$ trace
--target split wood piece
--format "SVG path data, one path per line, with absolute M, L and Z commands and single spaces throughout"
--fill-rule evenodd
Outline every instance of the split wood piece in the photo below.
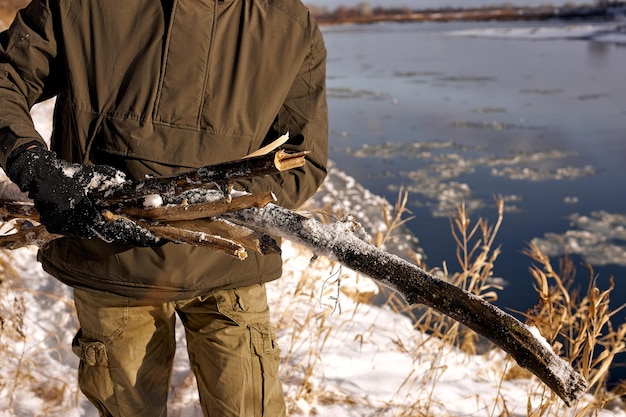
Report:
M 242 159 L 244 159 L 258 156 L 265 155 L 277 149 L 284 144 L 289 140 L 289 133 L 287 132 L 286 134 L 282 135 L 278 138 L 269 144 L 249 154 Z
M 28 219 L 39 222 L 39 214 L 31 202 L 20 202 L 5 200 L 0 200 L 0 220 L 5 221 L 9 221 L 15 219 Z
M 153 224 L 144 220 L 135 219 L 113 213 L 107 210 L 101 212 L 105 219 L 112 222 L 116 220 L 121 219 L 134 222 L 141 227 L 146 229 L 156 236 L 176 243 L 185 243 L 197 246 L 206 247 L 224 254 L 243 260 L 247 258 L 247 252 L 243 245 L 228 239 L 218 236 L 194 230 L 189 230 L 167 225 Z
M 301 244 L 311 249 L 315 254 L 326 256 L 399 292 L 409 304 L 423 304 L 445 314 L 487 338 L 512 356 L 520 366 L 526 368 L 539 378 L 569 406 L 581 397 L 588 387 L 587 381 L 565 361 L 556 355 L 547 342 L 532 328 L 479 297 L 434 276 L 406 261 L 365 242 L 348 231 L 349 225 L 338 224 L 326 225 L 275 205 L 271 204 L 262 209 L 248 209 L 228 214 L 227 218 Z
M 234 211 L 252 207 L 263 207 L 268 204 L 276 201 L 276 196 L 271 192 L 265 192 L 254 194 L 247 194 L 231 198 L 230 202 L 223 200 L 194 204 L 168 205 L 147 209 L 134 206 L 122 207 L 118 210 L 124 214 L 134 218 L 147 219 L 155 221 L 165 221 L 169 222 L 191 220 L 217 216 Z
M 39 225 L 28 228 L 21 227 L 16 225 L 18 230 L 16 233 L 0 236 L 0 249 L 16 250 L 26 246 L 33 245 L 42 248 L 46 246 L 52 240 L 62 237 L 62 235 L 49 233 L 44 225 Z
M 281 253 L 281 248 L 271 236 L 228 221 L 223 219 L 199 219 L 197 220 L 168 222 L 167 225 L 177 229 L 190 230 L 205 233 L 210 235 L 219 236 L 225 239 L 233 241 L 243 246 L 246 250 L 256 252 L 265 255 Z
M 255 227 L 264 232 L 280 236 L 310 248 L 315 254 L 327 256 L 397 291 L 411 304 L 424 304 L 447 315 L 486 337 L 512 356 L 519 365 L 531 371 L 551 389 L 569 406 L 581 397 L 588 387 L 587 381 L 566 362 L 557 356 L 548 344 L 538 334 L 535 330 L 490 303 L 462 289 L 435 277 L 416 266 L 363 241 L 348 231 L 351 226 L 343 224 L 326 225 L 270 203 L 266 208 L 250 208 L 224 215 L 246 227 Z M 236 249 L 236 243 L 219 238 L 220 243 L 211 247 L 240 258 L 245 249 L 241 246 Z M 206 234 L 190 233 L 190 239 L 182 241 L 192 244 L 209 243 L 202 241 Z M 167 235 L 168 229 L 154 233 L 174 241 L 174 236 Z M 230 251 L 225 250 L 225 246 L 230 246 Z
M 129 217 L 117 215 L 105 210 L 103 214 L 107 220 L 112 221 L 118 218 L 122 218 L 139 223 L 143 227 L 152 231 L 155 235 L 174 242 L 191 244 L 191 245 L 208 247 L 244 260 L 247 255 L 244 250 L 251 250 L 264 255 L 280 253 L 281 249 L 274 239 L 268 235 L 222 219 L 197 219 L 193 216 L 180 216 L 175 210 L 171 216 L 167 214 L 173 209 L 164 210 L 163 217 L 169 224 L 156 225 Z M 0 236 L 0 249 L 12 250 L 31 245 L 43 247 L 52 240 L 62 237 L 62 235 L 49 233 L 43 225 L 36 226 L 25 229 L 20 223 L 16 223 L 15 228 L 19 231 L 13 234 Z M 33 205 L 29 203 L 13 202 L 0 202 L 0 212 L 2 212 L 4 221 L 19 219 L 38 220 L 39 216 Z M 246 195 L 233 199 L 234 203 L 237 207 L 264 206 L 268 201 L 274 201 L 275 197 L 270 193 L 262 193 L 254 195 Z
M 91 193 L 90 196 L 99 206 L 106 207 L 128 200 L 135 200 L 146 195 L 157 194 L 164 196 L 170 196 L 177 195 L 186 190 L 207 186 L 212 183 L 221 184 L 243 179 L 274 174 L 303 166 L 309 151 L 295 152 L 290 152 L 279 150 L 265 155 L 231 161 L 203 167 L 177 175 L 166 177 L 154 177 L 126 183 L 112 190 Z

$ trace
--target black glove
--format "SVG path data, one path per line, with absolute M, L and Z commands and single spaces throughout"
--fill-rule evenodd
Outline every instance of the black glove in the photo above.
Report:
M 107 222 L 87 195 L 92 191 L 104 191 L 126 182 L 125 174 L 112 167 L 104 165 L 87 165 L 73 164 L 59 159 L 54 152 L 49 151 L 42 144 L 32 144 L 9 159 L 6 172 L 9 178 L 33 199 L 40 216 L 41 223 L 45 225 L 49 232 L 75 237 L 88 238 L 98 237 L 108 242 L 116 241 L 137 246 L 149 246 L 159 244 L 158 239 L 148 231 L 129 221 L 121 219 L 114 222 Z

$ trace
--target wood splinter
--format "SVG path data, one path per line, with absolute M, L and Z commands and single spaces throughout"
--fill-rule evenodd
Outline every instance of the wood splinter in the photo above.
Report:
M 62 235 L 50 233 L 43 225 L 26 225 L 24 221 L 16 223 L 15 228 L 17 232 L 12 234 L 0 236 L 0 249 L 16 250 L 28 246 L 33 245 L 39 247 L 43 247 L 53 240 L 62 237 Z

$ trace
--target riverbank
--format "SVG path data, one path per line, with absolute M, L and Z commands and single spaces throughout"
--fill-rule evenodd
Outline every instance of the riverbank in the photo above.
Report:
M 522 7 L 491 7 L 469 8 L 451 8 L 420 10 L 414 10 L 377 8 L 373 10 L 365 10 L 342 8 L 329 13 L 319 13 L 313 7 L 312 12 L 318 22 L 322 25 L 353 24 L 369 24 L 383 22 L 443 22 L 466 21 L 538 21 L 560 19 L 558 20 L 613 19 L 618 16 L 626 16 L 626 1 L 612 1 L 610 5 L 556 6 Z M 15 16 L 16 12 L 28 4 L 28 0 L 12 0 L 0 5 L 0 30 L 7 28 Z
M 508 7 L 485 7 L 468 9 L 462 8 L 451 8 L 417 11 L 402 11 L 379 9 L 375 11 L 360 11 L 356 9 L 344 9 L 327 14 L 320 14 L 315 16 L 318 22 L 323 25 L 342 24 L 367 24 L 383 22 L 443 22 L 466 21 L 535 21 L 552 20 L 613 19 L 617 17 L 626 15 L 626 2 L 612 2 L 610 6 L 572 6 Z

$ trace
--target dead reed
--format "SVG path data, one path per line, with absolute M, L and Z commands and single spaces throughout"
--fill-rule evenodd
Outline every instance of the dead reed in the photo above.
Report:
M 525 314 L 529 323 L 537 327 L 558 354 L 573 364 L 590 383 L 590 400 L 585 404 L 579 404 L 573 415 L 582 417 L 596 414 L 608 405 L 619 401 L 620 397 L 626 394 L 626 382 L 623 381 L 610 389 L 606 388 L 611 368 L 615 364 L 616 356 L 626 350 L 626 323 L 613 324 L 612 319 L 626 304 L 613 309 L 610 305 L 610 297 L 615 287 L 612 276 L 608 288 L 603 289 L 599 288 L 598 281 L 591 266 L 587 265 L 588 281 L 587 287 L 582 289 L 575 287 L 577 272 L 571 259 L 567 257 L 560 260 L 558 273 L 552 266 L 550 259 L 542 253 L 536 246 L 530 245 L 526 253 L 536 264 L 532 265 L 530 270 L 539 299 L 535 308 Z M 554 398 L 544 394 L 536 407 L 529 407 L 528 416 L 557 416 L 554 412 Z
M 579 417 L 596 415 L 609 404 L 619 403 L 620 397 L 626 393 L 626 383 L 608 389 L 606 382 L 617 355 L 625 350 L 626 323 L 614 327 L 610 320 L 623 306 L 611 311 L 609 304 L 613 286 L 600 290 L 589 267 L 589 286 L 582 292 L 574 287 L 575 270 L 570 259 L 566 257 L 560 260 L 561 269 L 558 274 L 551 266 L 550 260 L 532 245 L 526 253 L 534 264 L 530 269 L 530 278 L 534 279 L 539 302 L 533 310 L 521 314 L 532 325 L 538 328 L 559 355 L 574 365 L 592 383 L 589 395 L 572 410 L 566 410 L 562 402 L 529 373 L 505 357 L 501 360 L 500 384 L 519 378 L 533 381 L 527 390 L 527 415 L 532 417 L 569 415 Z M 386 291 L 386 305 L 411 318 L 421 338 L 411 341 L 395 340 L 396 347 L 412 356 L 415 362 L 427 363 L 420 373 L 411 370 L 384 407 L 378 407 L 380 416 L 406 417 L 413 416 L 449 415 L 433 394 L 447 368 L 445 355 L 451 349 L 458 349 L 470 355 L 478 354 L 496 358 L 503 353 L 470 330 L 444 315 L 433 310 L 406 305 L 395 293 Z M 490 302 L 494 302 L 502 289 L 493 273 L 494 265 L 501 251 L 494 241 L 503 223 L 504 201 L 499 197 L 495 201 L 498 216 L 493 224 L 482 218 L 473 222 L 462 204 L 451 218 L 451 232 L 456 245 L 457 272 L 451 273 L 447 263 L 430 271 Z M 325 350 L 341 332 L 329 309 L 324 313 L 308 311 L 293 328 L 293 321 L 288 327 L 292 335 L 292 345 L 286 347 L 286 364 L 282 374 L 288 379 L 300 374 L 301 389 L 289 394 L 288 401 L 297 412 L 300 399 L 315 404 L 314 397 L 351 404 L 359 399 L 345 397 L 335 392 L 328 393 L 317 381 L 324 378 L 317 369 Z M 372 241 L 381 246 L 406 223 L 408 195 L 400 193 L 394 207 L 384 205 L 381 210 L 387 230 L 373 234 Z M 304 270 L 294 296 L 305 295 L 311 300 L 322 296 L 314 281 L 320 275 Z M 484 416 L 508 416 L 513 406 L 511 399 L 498 392 L 492 403 L 484 406 Z M 306 361 L 290 356 L 298 343 L 310 343 Z M 434 356 L 410 350 L 429 343 L 441 343 Z M 293 310 L 285 310 L 278 327 L 286 325 L 283 319 L 293 314 Z M 332 281 L 339 286 L 342 271 Z M 293 363 L 297 363 L 301 370 L 293 374 Z M 415 392 L 415 402 L 406 401 Z M 310 268 L 320 269 L 320 264 L 312 264 Z M 414 259 L 421 264 L 421 256 Z
M 370 415 L 383 417 L 454 416 L 436 393 L 448 371 L 461 363 L 450 363 L 450 354 L 460 351 L 493 359 L 493 369 L 484 372 L 500 372 L 495 378 L 503 386 L 513 380 L 535 381 L 527 384 L 527 417 L 593 416 L 609 405 L 619 404 L 621 396 L 626 393 L 626 383 L 608 389 L 607 380 L 618 355 L 625 350 L 626 324 L 614 325 L 611 320 L 622 307 L 610 309 L 610 297 L 614 287 L 612 279 L 608 288 L 600 289 L 591 267 L 587 271 L 589 285 L 582 290 L 574 287 L 576 271 L 571 260 L 566 257 L 560 260 L 558 270 L 553 269 L 550 259 L 533 246 L 526 251 L 532 263 L 529 278 L 534 279 L 538 300 L 536 307 L 530 311 L 522 313 L 529 323 L 538 328 L 559 355 L 573 364 L 592 383 L 589 395 L 572 410 L 565 410 L 561 401 L 499 351 L 453 320 L 435 311 L 404 304 L 395 293 L 379 288 L 377 295 L 371 288 L 376 286 L 370 279 L 361 277 L 333 262 L 310 255 L 310 264 L 298 266 L 288 278 L 294 282 L 280 284 L 282 292 L 271 299 L 274 321 L 281 337 L 282 360 L 281 377 L 285 383 L 287 404 L 292 415 L 315 415 L 317 406 L 332 404 L 342 407 L 364 407 L 372 411 Z M 359 328 L 359 315 L 365 314 L 365 303 L 379 302 L 382 296 L 387 307 L 411 318 L 415 332 L 408 339 L 389 335 L 391 346 L 379 349 L 394 349 L 408 356 L 414 365 L 392 395 L 382 404 L 326 384 L 322 361 L 344 343 L 350 342 L 365 350 L 373 333 L 381 330 L 372 326 Z M 52 386 L 43 384 L 34 359 L 23 355 L 16 345 L 28 343 L 29 335 L 24 331 L 25 295 L 32 295 L 21 283 L 10 266 L 10 258 L 0 257 L 0 367 L 14 370 L 11 377 L 0 381 L 0 391 L 11 404 L 16 391 L 31 392 L 47 405 L 50 415 L 79 406 L 73 382 L 54 380 Z M 494 241 L 503 221 L 503 201 L 496 199 L 497 217 L 493 225 L 483 218 L 473 222 L 462 204 L 450 220 L 452 236 L 456 245 L 456 264 L 453 269 L 446 263 L 432 272 L 473 293 L 493 302 L 501 289 L 493 275 L 493 268 L 500 252 Z M 381 208 L 386 231 L 374 232 L 371 240 L 382 246 L 406 224 L 408 195 L 400 194 L 394 207 L 384 204 Z M 479 415 L 492 417 L 511 415 L 512 401 L 502 390 L 494 399 L 475 399 L 482 404 Z M 346 329 L 356 336 L 352 340 L 345 340 Z M 326 279 L 320 280 L 320 271 L 329 271 Z M 50 295 L 36 295 L 38 302 Z M 365 287 L 371 289 L 365 295 L 360 290 Z M 421 263 L 421 257 L 416 254 L 416 262 Z M 301 260 L 302 252 L 294 255 Z

